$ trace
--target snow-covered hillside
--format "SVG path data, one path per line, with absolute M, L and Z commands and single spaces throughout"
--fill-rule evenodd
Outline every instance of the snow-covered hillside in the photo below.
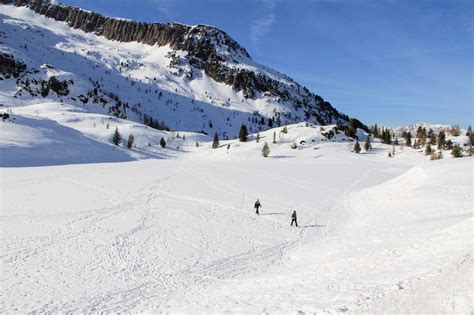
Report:
M 218 132 L 221 137 L 232 139 L 237 135 L 241 124 L 246 124 L 251 131 L 265 130 L 269 127 L 304 121 L 326 124 L 348 121 L 348 117 L 337 112 L 330 104 L 286 76 L 254 62 L 245 50 L 223 32 L 211 27 L 201 26 L 186 26 L 178 24 L 156 25 L 163 28 L 163 36 L 175 29 L 185 29 L 190 33 L 187 39 L 196 37 L 199 45 L 190 50 L 189 45 L 176 48 L 172 43 L 164 45 L 106 39 L 102 36 L 72 28 L 81 18 L 71 14 L 70 20 L 63 22 L 36 13 L 28 8 L 9 5 L 0 5 L 0 104 L 7 106 L 20 106 L 55 101 L 73 105 L 94 113 L 107 114 L 161 128 L 169 127 L 174 130 L 211 133 Z M 50 10 L 45 15 L 52 16 L 55 10 L 72 10 L 87 20 L 90 13 L 69 7 L 46 4 L 37 8 Z M 217 60 L 210 64 L 199 59 L 199 52 L 216 51 L 210 55 Z M 127 22 L 119 20 L 109 20 L 114 23 Z

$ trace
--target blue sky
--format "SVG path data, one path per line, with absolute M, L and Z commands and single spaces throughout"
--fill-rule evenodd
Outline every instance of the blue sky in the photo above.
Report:
M 149 22 L 164 22 L 175 21 L 187 24 L 207 24 L 217 26 L 228 33 L 248 50 L 254 60 L 287 74 L 330 102 L 339 110 L 366 123 L 394 126 L 423 121 L 452 124 L 457 123 L 466 126 L 474 123 L 473 111 L 474 99 L 473 59 L 474 53 L 474 2 L 465 0 L 240 0 L 61 0 L 66 4 L 74 5 L 110 16 L 114 16 Z

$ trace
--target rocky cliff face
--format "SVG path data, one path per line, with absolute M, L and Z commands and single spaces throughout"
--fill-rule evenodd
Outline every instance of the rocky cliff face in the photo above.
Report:
M 337 122 L 347 123 L 350 118 L 340 113 L 326 101 L 284 75 L 284 80 L 279 80 L 265 71 L 254 71 L 238 66 L 241 61 L 253 63 L 248 52 L 226 33 L 214 27 L 202 25 L 191 26 L 175 23 L 143 23 L 121 19 L 110 18 L 74 7 L 59 4 L 54 4 L 46 0 L 0 0 L 0 3 L 27 7 L 40 14 L 56 20 L 66 22 L 70 27 L 103 36 L 108 39 L 123 42 L 130 42 L 134 41 L 145 44 L 162 46 L 169 45 L 172 49 L 187 52 L 186 63 L 196 69 L 204 70 L 207 75 L 217 81 L 232 86 L 235 91 L 242 91 L 245 98 L 255 99 L 260 95 L 268 95 L 274 97 L 280 102 L 288 102 L 296 109 L 304 112 L 304 119 L 322 124 L 329 124 Z M 176 60 L 176 66 L 180 67 L 180 61 Z M 189 79 L 194 79 L 191 72 Z

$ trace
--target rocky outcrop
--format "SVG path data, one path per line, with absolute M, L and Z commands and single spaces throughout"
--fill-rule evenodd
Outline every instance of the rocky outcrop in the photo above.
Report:
M 11 77 L 12 76 L 16 78 L 23 72 L 26 70 L 26 66 L 23 62 L 15 60 L 14 56 L 6 53 L 0 53 L 0 73 L 7 79 Z
M 204 70 L 207 75 L 216 81 L 225 83 L 233 87 L 237 91 L 242 91 L 245 98 L 256 98 L 259 93 L 273 96 L 280 102 L 290 102 L 295 109 L 302 109 L 306 120 L 314 120 L 319 123 L 324 124 L 339 122 L 348 122 L 349 117 L 338 112 L 330 103 L 326 102 L 320 97 L 287 77 L 282 81 L 276 80 L 265 74 L 239 68 L 238 63 L 241 59 L 251 60 L 250 56 L 246 50 L 224 32 L 214 27 L 204 25 L 192 26 L 175 23 L 142 23 L 123 19 L 109 18 L 96 13 L 83 10 L 79 8 L 58 4 L 54 4 L 46 0 L 0 0 L 1 3 L 27 7 L 40 14 L 56 20 L 66 22 L 70 27 L 103 36 L 108 39 L 124 42 L 130 42 L 134 41 L 150 45 L 169 46 L 173 49 L 187 52 L 187 62 L 195 68 Z M 229 67 L 228 63 L 237 64 L 237 67 Z M 180 63 L 176 61 L 175 67 L 180 67 Z M 192 74 L 187 78 L 192 79 Z

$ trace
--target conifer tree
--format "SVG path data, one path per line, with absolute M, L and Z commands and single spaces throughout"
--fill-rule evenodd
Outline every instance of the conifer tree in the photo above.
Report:
M 268 157 L 270 153 L 270 149 L 268 143 L 266 142 L 264 142 L 264 145 L 262 149 L 262 156 L 264 157 Z
M 276 132 L 274 132 L 273 135 L 273 142 L 275 145 L 276 141 Z
M 428 132 L 428 134 L 429 144 L 434 145 L 436 145 L 436 135 L 434 131 L 430 128 Z
M 356 142 L 357 143 L 355 143 L 353 151 L 358 154 L 359 152 L 360 154 L 361 149 L 360 145 L 357 139 Z
M 166 142 L 164 138 L 165 137 L 161 137 L 160 142 L 160 146 L 163 148 L 167 147 L 166 146 Z
M 469 154 L 471 157 L 474 152 L 473 153 L 474 136 L 471 126 L 469 126 L 467 130 L 466 136 L 468 137 L 467 145 L 469 146 Z
M 219 147 L 219 139 L 218 134 L 216 131 L 214 137 L 213 141 L 212 148 L 215 149 Z
M 370 140 L 370 136 L 367 136 L 364 146 L 365 151 L 367 152 L 372 149 L 372 148 Z
M 260 135 L 261 134 L 257 133 L 256 138 L 256 142 L 259 143 L 260 139 Z
M 273 121 L 270 117 L 268 120 L 268 126 L 269 128 L 273 128 Z
M 134 138 L 133 134 L 130 134 L 128 138 L 127 147 L 129 149 L 131 149 L 133 147 L 134 143 Z
M 247 128 L 245 124 L 242 124 L 240 129 L 239 136 L 239 140 L 242 142 L 246 142 L 247 140 L 248 133 Z
M 411 140 L 411 134 L 412 133 L 408 132 L 406 137 L 405 140 L 407 146 L 411 146 L 412 145 Z
M 438 135 L 438 139 L 437 144 L 438 142 L 438 149 L 443 149 L 445 145 L 446 137 L 445 132 L 442 130 L 441 130 Z
M 425 148 L 425 155 L 430 155 L 434 152 L 433 151 L 431 147 L 430 143 L 428 143 Z
M 107 123 L 106 128 L 107 129 L 109 129 L 109 123 Z
M 122 138 L 119 132 L 118 127 L 116 127 L 116 129 L 114 133 L 112 141 L 114 145 L 119 146 L 122 139 Z

